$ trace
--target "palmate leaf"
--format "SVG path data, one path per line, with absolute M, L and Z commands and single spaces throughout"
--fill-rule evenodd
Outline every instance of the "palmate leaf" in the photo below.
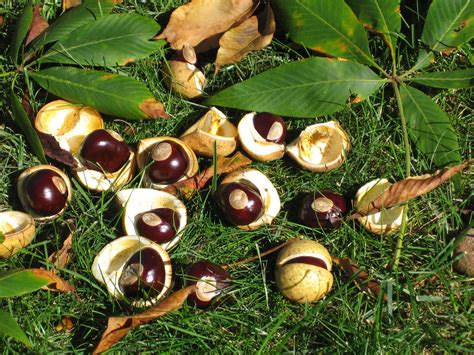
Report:
M 129 77 L 100 71 L 81 69 L 70 67 L 54 67 L 36 72 L 30 72 L 29 76 L 45 89 L 57 96 L 69 101 L 82 104 L 96 108 L 100 112 L 130 120 L 134 120 L 148 118 L 167 118 L 168 116 L 164 111 L 163 105 L 159 101 L 155 100 L 152 94 L 143 83 Z
M 0 310 L 0 333 L 12 337 L 26 345 L 26 346 L 31 347 L 32 345 L 30 341 L 27 337 L 14 318 L 7 312 Z
M 418 149 L 439 167 L 456 164 L 461 161 L 459 144 L 457 136 L 446 113 L 432 101 L 430 97 L 418 90 L 402 84 L 400 88 L 403 109 L 407 120 L 407 124 L 410 137 Z
M 28 31 L 33 20 L 33 7 L 30 1 L 25 7 L 17 22 L 15 32 L 13 35 L 9 55 L 15 63 L 17 61 L 20 48 L 27 35 Z
M 5 297 L 11 297 L 18 296 L 38 290 L 42 287 L 48 285 L 49 281 L 42 277 L 37 276 L 29 270 L 10 270 L 8 271 L 0 272 L 0 298 Z
M 154 20 L 135 14 L 115 14 L 100 18 L 77 29 L 56 43 L 38 60 L 43 63 L 54 62 L 66 64 L 74 64 L 98 66 L 105 66 L 124 65 L 135 60 L 147 57 L 163 45 L 164 41 L 149 40 L 159 31 L 160 27 Z
M 300 44 L 315 51 L 327 54 L 334 57 L 338 57 L 373 65 L 374 60 L 369 52 L 367 34 L 363 27 L 347 4 L 342 0 L 295 0 L 291 1 L 285 0 L 274 0 L 272 4 L 277 18 L 283 27 L 285 31 L 288 31 L 291 39 Z
M 363 98 L 367 98 L 385 82 L 367 67 L 361 64 L 330 59 L 314 57 L 283 65 L 265 72 L 240 83 L 223 90 L 205 101 L 205 104 L 229 107 L 252 111 L 264 112 L 264 111 L 287 116 L 300 117 L 314 117 L 335 112 L 346 107 L 346 102 L 350 95 L 355 94 Z
M 42 163 L 46 164 L 47 162 L 43 148 L 38 136 L 35 130 L 31 121 L 17 96 L 11 90 L 10 97 L 12 118 L 19 128 L 24 135 L 32 151 L 38 158 Z
M 433 51 L 440 51 L 456 47 L 474 37 L 474 1 L 470 0 L 434 0 L 430 6 L 424 27 L 421 39 L 425 44 L 429 45 Z
M 45 45 L 59 40 L 65 37 L 78 28 L 101 17 L 108 15 L 113 8 L 114 5 L 113 0 L 85 0 L 79 6 L 75 7 L 61 15 L 58 19 L 47 28 L 44 33 L 37 38 L 30 45 L 32 48 L 37 49 Z
M 468 88 L 474 86 L 474 69 L 463 69 L 465 70 L 460 70 L 441 72 L 435 72 L 422 74 L 417 76 L 406 80 L 413 82 L 432 87 L 441 88 Z
M 352 9 L 361 22 L 371 31 L 381 34 L 393 54 L 396 46 L 398 33 L 400 32 L 401 25 L 400 4 L 400 0 L 366 0 L 362 1 L 358 0 L 346 0 L 346 2 Z

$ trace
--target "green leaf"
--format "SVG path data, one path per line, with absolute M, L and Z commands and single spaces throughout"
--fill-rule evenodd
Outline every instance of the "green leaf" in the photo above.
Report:
M 37 290 L 44 286 L 48 285 L 49 281 L 46 279 L 37 276 L 28 270 L 8 270 L 10 271 L 0 272 L 0 297 L 9 297 L 20 296 L 24 294 L 32 292 Z
M 474 36 L 474 2 L 471 0 L 434 0 L 429 9 L 421 38 L 422 42 L 430 46 L 433 51 L 440 51 L 456 47 L 469 40 Z
M 55 43 L 39 60 L 44 63 L 53 62 L 68 64 L 78 64 L 82 65 L 105 66 L 124 65 L 135 60 L 147 57 L 163 45 L 163 41 L 149 40 L 159 32 L 160 27 L 154 20 L 135 14 L 114 14 L 99 19 L 83 26 L 74 31 L 64 38 Z
M 426 73 L 406 80 L 424 85 L 432 87 L 441 88 L 468 88 L 474 86 L 474 69 L 466 69 L 460 70 L 441 72 Z
M 371 31 L 381 34 L 392 52 L 394 53 L 401 26 L 400 4 L 400 0 L 366 0 L 362 1 L 358 0 L 346 0 L 346 2 L 352 9 L 361 22 Z
M 27 35 L 33 19 L 33 7 L 30 1 L 25 7 L 21 15 L 18 20 L 16 27 L 15 33 L 13 34 L 12 41 L 9 54 L 15 63 L 17 62 L 18 56 L 21 46 Z
M 46 164 L 47 162 L 41 142 L 33 126 L 18 97 L 11 91 L 10 95 L 12 118 L 19 128 L 21 132 L 25 135 L 27 141 L 32 151 L 38 158 L 41 162 Z
M 446 113 L 438 106 L 433 102 L 431 98 L 420 91 L 405 85 L 401 85 L 400 88 L 403 110 L 406 117 L 410 137 L 418 149 L 439 167 L 455 164 L 461 161 L 459 144 L 457 136 Z
M 28 347 L 33 347 L 30 341 L 27 337 L 14 318 L 7 312 L 0 310 L 0 332 L 8 336 L 12 337 L 26 345 Z
M 95 20 L 109 14 L 114 6 L 113 0 L 85 0 L 80 5 L 73 8 L 63 14 L 53 23 L 39 36 L 34 40 L 30 46 L 36 50 L 37 49 L 45 45 L 59 40 L 65 37 L 78 28 Z
M 356 63 L 315 57 L 283 65 L 270 70 L 223 90 L 204 102 L 209 105 L 215 105 L 261 112 L 265 111 L 287 116 L 302 117 L 314 117 L 332 113 L 345 108 L 347 99 L 353 94 L 359 95 L 363 98 L 367 98 L 385 82 L 366 66 Z
M 101 71 L 90 70 L 67 67 L 53 67 L 37 72 L 30 72 L 29 76 L 45 89 L 57 96 L 69 101 L 82 104 L 96 108 L 99 111 L 109 115 L 120 117 L 130 120 L 134 120 L 148 118 L 169 117 L 164 111 L 163 105 L 160 102 L 155 100 L 152 94 L 143 83 L 129 77 Z
M 0 233 L 0 244 L 2 244 L 5 240 L 5 236 L 1 231 Z
M 363 27 L 349 7 L 343 0 L 298 0 L 294 1 L 282 0 L 274 0 L 272 4 L 278 19 L 285 30 L 289 32 L 290 38 L 306 47 L 318 52 L 327 54 L 335 57 L 339 57 L 362 62 L 368 64 L 373 64 L 374 60 L 369 52 L 367 34 Z

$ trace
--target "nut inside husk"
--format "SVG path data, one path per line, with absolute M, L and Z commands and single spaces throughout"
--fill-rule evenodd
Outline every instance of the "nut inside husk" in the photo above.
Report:
M 151 158 L 150 156 L 153 149 L 157 144 L 163 141 L 171 141 L 177 143 L 185 153 L 188 160 L 187 168 L 185 173 L 178 181 L 184 180 L 193 176 L 197 173 L 199 167 L 195 153 L 183 142 L 179 139 L 171 137 L 164 136 L 162 137 L 156 137 L 144 139 L 139 142 L 137 153 L 137 165 L 140 170 L 147 169 L 151 164 Z M 170 184 L 162 184 L 153 182 L 149 176 L 147 171 L 145 171 L 144 178 L 144 186 L 156 189 L 163 189 Z
M 11 256 L 18 252 L 22 248 L 26 247 L 33 240 L 35 233 L 35 223 L 33 217 L 25 213 L 17 211 L 0 212 L 0 233 L 3 235 L 4 239 L 2 243 L 0 243 L 0 257 L 6 258 Z
M 37 114 L 35 120 L 35 128 L 40 132 L 52 135 L 58 142 L 61 148 L 72 153 L 73 155 L 77 156 L 81 143 L 88 134 L 104 127 L 104 123 L 100 114 L 93 108 L 71 103 L 63 100 L 55 100 L 43 106 Z
M 376 234 L 387 234 L 395 232 L 401 225 L 404 206 L 397 207 L 388 209 L 384 209 L 380 212 L 366 216 L 358 218 L 358 221 L 369 231 Z M 355 199 L 355 205 L 356 209 L 364 210 L 366 206 L 377 198 L 392 185 L 387 179 L 376 179 L 364 185 L 357 191 Z
M 254 126 L 253 122 L 256 112 L 252 112 L 245 115 L 240 121 L 238 125 L 238 129 L 239 139 L 245 151 L 254 159 L 260 161 L 269 161 L 281 158 L 285 152 L 285 145 L 267 141 L 257 131 Z M 282 134 L 283 128 L 280 124 L 276 123 L 272 128 L 273 132 L 268 133 L 275 135 Z
M 63 213 L 72 198 L 72 186 L 69 177 L 61 170 L 51 165 L 38 165 L 26 169 L 22 172 L 18 178 L 17 185 L 17 189 L 19 198 L 23 208 L 26 212 L 32 216 L 35 220 L 40 221 L 44 221 L 51 220 L 57 217 Z M 26 184 L 29 177 L 33 174 L 44 169 L 47 169 L 52 171 L 59 175 L 61 179 L 57 181 L 57 185 L 61 190 L 65 190 L 67 194 L 66 202 L 63 208 L 58 212 L 51 215 L 44 216 L 37 213 L 31 207 L 26 194 Z
M 197 154 L 209 157 L 212 157 L 214 152 L 214 144 L 216 147 L 216 154 L 219 156 L 226 156 L 235 151 L 237 144 L 237 129 L 227 118 L 224 114 L 215 107 L 211 107 L 209 111 L 187 130 L 183 134 L 180 138 L 185 143 Z
M 345 132 L 336 121 L 331 121 L 326 123 L 311 125 L 301 132 L 300 136 L 288 145 L 287 150 L 288 154 L 302 167 L 311 171 L 322 172 L 332 170 L 340 166 L 344 161 L 346 152 L 348 152 L 350 148 L 349 138 L 346 132 Z
M 164 298 L 170 289 L 172 282 L 172 265 L 168 254 L 161 246 L 143 237 L 137 236 L 125 236 L 116 239 L 105 246 L 98 254 L 95 258 L 92 267 L 93 276 L 100 282 L 106 286 L 109 294 L 118 299 L 124 299 L 125 297 L 119 283 L 124 267 L 133 255 L 144 248 L 151 248 L 157 252 L 163 262 L 165 271 L 165 281 L 162 289 L 160 293 L 151 299 L 140 299 L 132 301 L 132 305 L 138 307 L 148 307 L 154 304 L 161 299 Z
M 160 245 L 166 250 L 173 248 L 178 242 L 182 232 L 187 223 L 187 213 L 186 208 L 182 201 L 173 195 L 159 190 L 143 188 L 127 189 L 118 192 L 116 196 L 120 206 L 124 208 L 122 222 L 124 230 L 127 235 L 139 235 L 136 223 L 137 216 L 145 212 L 160 208 L 168 208 L 176 212 L 179 218 L 179 223 L 176 227 L 176 234 L 173 239 Z
M 263 211 L 259 218 L 247 225 L 238 225 L 239 228 L 244 229 L 255 229 L 266 224 L 271 224 L 280 211 L 281 205 L 280 199 L 278 193 L 272 183 L 264 174 L 257 170 L 253 169 L 241 169 L 227 175 L 220 183 L 222 185 L 236 182 L 240 182 L 252 186 L 257 191 L 261 198 L 263 203 Z
M 319 243 L 311 240 L 298 240 L 289 244 L 281 250 L 277 258 L 275 272 L 277 286 L 284 296 L 293 301 L 300 303 L 308 303 L 317 301 L 321 299 L 329 292 L 332 287 L 333 281 L 333 276 L 331 272 L 332 264 L 331 256 L 325 247 Z

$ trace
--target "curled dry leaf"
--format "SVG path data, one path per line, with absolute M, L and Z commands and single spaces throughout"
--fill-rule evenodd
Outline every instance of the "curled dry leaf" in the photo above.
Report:
M 205 187 L 209 180 L 215 175 L 223 174 L 232 172 L 244 166 L 249 165 L 252 161 L 240 152 L 236 152 L 232 157 L 217 157 L 216 169 L 212 166 L 195 176 L 185 180 L 180 181 L 163 189 L 166 192 L 174 194 L 180 193 L 186 198 L 190 198 L 193 194 L 195 192 Z
M 361 206 L 357 212 L 346 218 L 350 220 L 369 215 L 380 212 L 382 208 L 386 209 L 406 203 L 410 200 L 427 193 L 433 190 L 446 181 L 471 164 L 468 160 L 462 164 L 455 166 L 442 169 L 437 171 L 433 174 L 426 174 L 426 175 L 410 177 L 395 183 L 381 195 L 371 202 Z
M 43 289 L 58 292 L 70 292 L 74 294 L 78 298 L 75 287 L 54 273 L 54 272 L 42 269 L 29 269 L 28 271 L 32 272 L 35 275 L 40 278 L 42 278 L 48 281 L 48 285 L 44 286 Z
M 113 317 L 109 317 L 107 328 L 103 334 L 100 342 L 94 352 L 96 354 L 106 351 L 121 339 L 131 330 L 136 327 L 149 322 L 159 317 L 178 310 L 186 300 L 188 296 L 196 290 L 196 286 L 195 284 L 179 290 L 168 297 L 159 304 L 150 308 L 143 312 L 138 314 L 129 316 Z
M 215 63 L 217 72 L 222 65 L 237 63 L 251 51 L 259 50 L 265 47 L 271 43 L 275 29 L 275 21 L 273 11 L 268 3 L 266 7 L 258 16 L 253 16 L 247 19 L 239 25 L 227 31 L 221 38 L 219 42 L 220 47 L 218 51 Z
M 345 274 L 349 279 L 353 279 L 358 288 L 363 291 L 374 297 L 378 297 L 382 291 L 379 282 L 375 280 L 366 272 L 361 270 L 357 265 L 353 264 L 350 258 L 342 258 L 332 257 L 333 263 L 342 269 Z M 383 294 L 383 298 L 385 302 L 388 299 L 387 294 Z
M 61 233 L 62 236 L 65 236 L 65 239 L 61 248 L 61 249 L 55 252 L 49 257 L 49 261 L 53 264 L 56 269 L 64 268 L 68 264 L 70 260 L 70 254 L 72 247 L 73 239 L 73 235 L 75 227 L 72 221 L 67 221 L 64 226 L 63 225 L 64 229 Z
M 25 45 L 27 45 L 31 42 L 45 30 L 49 25 L 47 21 L 41 16 L 41 7 L 40 5 L 36 5 L 33 9 L 33 19 L 27 36 L 25 41 Z
M 68 151 L 61 148 L 58 141 L 51 135 L 42 132 L 36 131 L 43 147 L 44 152 L 48 157 L 66 165 L 72 167 L 76 167 L 77 163 L 74 158 L 72 154 Z
M 167 40 L 173 49 L 178 50 L 182 49 L 186 44 L 195 47 L 201 42 L 213 36 L 224 32 L 250 16 L 255 8 L 254 0 L 191 0 L 193 1 L 179 7 L 173 11 L 168 24 L 165 29 L 157 38 Z

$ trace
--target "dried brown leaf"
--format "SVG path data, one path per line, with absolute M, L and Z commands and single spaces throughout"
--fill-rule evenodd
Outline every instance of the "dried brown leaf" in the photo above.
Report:
M 358 288 L 365 292 L 374 297 L 378 297 L 382 291 L 379 282 L 375 280 L 365 271 L 361 271 L 359 267 L 355 264 L 353 264 L 350 258 L 342 258 L 332 257 L 333 263 L 342 269 L 345 274 L 349 279 L 353 279 Z M 387 294 L 383 294 L 384 301 L 388 300 Z
M 139 107 L 141 111 L 145 113 L 146 114 L 148 118 L 156 119 L 157 118 L 169 118 L 170 116 L 166 113 L 163 105 L 161 102 L 154 99 L 147 99 L 141 103 Z
M 442 169 L 437 171 L 433 174 L 428 174 L 420 176 L 410 177 L 395 183 L 388 189 L 374 200 L 364 205 L 355 213 L 346 219 L 350 220 L 354 219 L 372 214 L 377 213 L 383 208 L 387 209 L 393 207 L 406 203 L 410 200 L 427 193 L 435 189 L 444 182 L 448 180 L 459 172 L 465 169 L 471 162 L 465 162 L 459 165 Z
M 209 167 L 196 176 L 176 183 L 165 188 L 164 191 L 174 194 L 181 193 L 184 197 L 189 198 L 197 191 L 205 187 L 209 180 L 211 180 L 214 175 L 214 173 L 218 175 L 232 172 L 243 166 L 249 165 L 252 161 L 240 152 L 236 152 L 232 157 L 217 157 L 216 168 L 214 172 L 214 166 Z
M 231 29 L 224 33 L 219 42 L 220 47 L 218 51 L 215 63 L 217 72 L 222 65 L 237 63 L 251 51 L 259 50 L 265 47 L 271 43 L 275 29 L 275 21 L 273 12 L 269 4 L 259 15 L 250 17 L 239 25 Z
M 40 5 L 36 5 L 33 9 L 33 19 L 27 36 L 25 41 L 25 45 L 27 45 L 31 42 L 45 30 L 49 25 L 47 21 L 41 16 L 41 7 Z
M 69 283 L 54 273 L 54 272 L 42 269 L 27 269 L 31 272 L 37 276 L 46 280 L 49 282 L 48 285 L 44 286 L 43 289 L 58 292 L 69 292 L 73 293 L 78 298 L 75 288 Z
M 72 317 L 68 316 L 66 316 L 61 319 L 61 321 L 55 326 L 55 330 L 58 332 L 69 332 L 74 328 L 76 323 L 76 319 Z
M 149 322 L 159 317 L 178 310 L 186 300 L 189 295 L 195 291 L 196 286 L 195 284 L 179 290 L 168 297 L 159 304 L 150 308 L 143 312 L 136 315 L 116 317 L 110 317 L 108 320 L 108 324 L 107 328 L 103 334 L 100 342 L 94 352 L 96 354 L 106 351 L 115 344 L 131 330 L 136 327 Z
M 254 0 L 191 0 L 193 1 L 179 7 L 173 11 L 168 24 L 165 29 L 157 38 L 167 40 L 173 49 L 178 50 L 182 49 L 186 44 L 195 47 L 201 42 L 217 34 L 224 32 L 250 16 L 255 8 Z
M 70 260 L 70 253 L 72 249 L 73 237 L 74 230 L 75 228 L 72 222 L 66 222 L 64 227 L 64 231 L 60 234 L 66 237 L 61 248 L 61 249 L 55 252 L 49 257 L 49 261 L 53 264 L 56 269 L 64 268 L 68 264 Z

